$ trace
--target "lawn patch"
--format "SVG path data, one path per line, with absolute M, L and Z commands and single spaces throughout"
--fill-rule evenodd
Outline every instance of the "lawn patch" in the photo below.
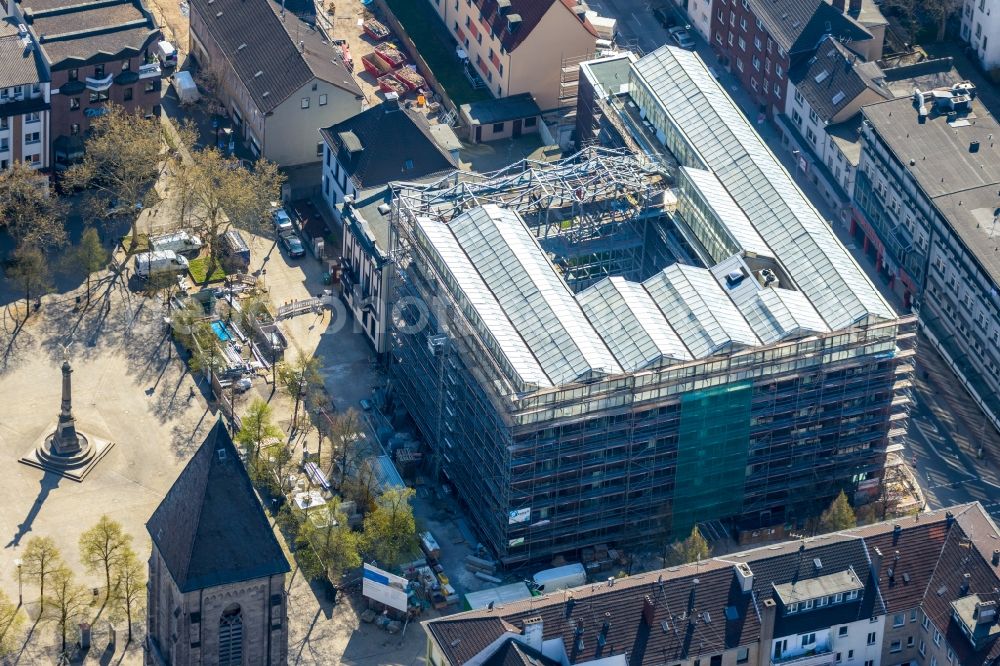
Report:
M 189 271 L 193 280 L 197 284 L 203 284 L 205 283 L 209 260 L 207 256 L 189 260 Z M 224 280 L 227 274 L 220 262 L 218 262 L 212 275 L 208 282 L 216 282 Z

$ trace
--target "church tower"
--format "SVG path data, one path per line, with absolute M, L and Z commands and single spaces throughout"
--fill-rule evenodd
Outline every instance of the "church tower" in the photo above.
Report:
M 148 622 L 144 664 L 176 666 L 278 666 L 286 663 L 288 638 L 285 579 L 290 567 L 276 539 L 235 446 L 220 419 L 189 462 L 146 525 L 152 540 L 147 604 Z

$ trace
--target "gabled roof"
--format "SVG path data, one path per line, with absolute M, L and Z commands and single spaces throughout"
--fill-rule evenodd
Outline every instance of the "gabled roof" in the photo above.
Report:
M 220 418 L 145 525 L 180 591 L 185 592 L 285 573 L 291 569 L 274 535 L 238 453 Z
M 364 95 L 351 75 L 338 60 L 331 45 L 324 40 L 321 34 L 288 12 L 283 19 L 278 16 L 279 7 L 268 0 L 192 0 L 191 7 L 203 17 L 207 30 L 225 54 L 259 109 L 266 114 L 315 78 L 360 97 Z
M 825 0 L 750 0 L 751 9 L 755 17 L 763 22 L 768 33 L 780 48 L 791 54 L 813 50 L 821 38 L 828 32 L 839 38 L 860 41 L 871 39 L 872 35 L 849 16 L 839 11 Z
M 390 100 L 374 106 L 332 126 L 320 130 L 321 134 L 342 166 L 346 169 L 357 190 L 365 189 L 387 184 L 392 181 L 413 181 L 434 174 L 447 172 L 458 167 L 455 159 L 438 145 L 430 132 L 425 117 L 398 106 L 398 101 Z
M 884 86 L 878 83 L 885 75 L 876 63 L 861 60 L 836 39 L 826 36 L 820 44 L 814 57 L 792 68 L 788 78 L 822 120 L 829 122 L 843 109 L 851 104 L 856 98 L 867 90 L 872 90 L 885 99 L 893 99 L 893 94 Z
M 490 25 L 493 33 L 497 35 L 503 47 L 508 51 L 512 51 L 518 47 L 539 23 L 546 13 L 554 6 L 563 11 L 572 12 L 576 4 L 570 0 L 485 0 L 481 6 L 481 11 L 485 21 Z M 582 29 L 597 37 L 596 29 L 584 19 L 581 23 Z M 509 17 L 516 15 L 521 18 L 512 32 Z M 480 24 L 475 27 L 481 31 L 484 27 Z M 555 40 L 559 36 L 550 36 Z
M 35 84 L 45 80 L 44 74 L 37 59 L 37 52 L 29 36 L 23 39 L 19 35 L 15 19 L 8 18 L 0 21 L 0 88 L 4 88 L 28 84 Z

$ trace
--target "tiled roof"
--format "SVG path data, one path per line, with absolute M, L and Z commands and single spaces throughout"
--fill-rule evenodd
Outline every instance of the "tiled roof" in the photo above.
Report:
M 356 189 L 360 190 L 401 180 L 409 181 L 455 169 L 457 165 L 453 157 L 440 148 L 430 133 L 425 117 L 399 107 L 398 103 L 390 101 L 374 106 L 335 125 L 319 130 L 355 184 Z M 350 155 L 341 154 L 342 147 Z
M 772 545 L 691 564 L 567 590 L 488 609 L 477 610 L 425 622 L 424 627 L 452 664 L 465 663 L 507 632 L 520 633 L 523 620 L 541 618 L 544 640 L 562 639 L 567 655 L 572 655 L 580 627 L 584 646 L 577 661 L 594 658 L 602 623 L 610 624 L 602 657 L 627 653 L 630 663 L 673 663 L 753 643 L 761 639 L 758 611 L 765 599 L 776 598 L 774 585 L 807 580 L 851 569 L 866 586 L 860 601 L 832 604 L 824 609 L 783 616 L 780 610 L 775 620 L 775 636 L 790 635 L 923 606 L 935 625 L 942 630 L 963 666 L 980 666 L 1000 657 L 1000 640 L 994 640 L 975 653 L 951 616 L 951 602 L 967 594 L 977 594 L 984 600 L 999 598 L 1000 572 L 989 561 L 1000 540 L 997 529 L 979 504 L 967 504 L 897 520 L 793 542 Z M 734 568 L 744 562 L 753 573 L 752 594 L 743 594 Z M 888 568 L 894 565 L 893 581 L 888 580 Z M 643 616 L 647 598 L 652 608 Z
M 496 0 L 484 0 L 481 9 L 484 19 L 493 27 L 493 31 L 498 37 L 503 47 L 508 51 L 512 51 L 517 48 L 538 24 L 551 7 L 555 5 L 569 12 L 577 4 L 568 0 L 507 0 L 501 3 Z M 519 24 L 515 30 L 511 33 L 508 18 L 513 15 L 518 15 L 521 19 Z M 582 21 L 581 26 L 596 38 L 597 34 L 593 26 L 587 21 Z M 502 15 L 498 15 L 498 8 L 500 4 L 507 6 Z M 483 29 L 481 25 L 476 27 Z
M 327 82 L 359 97 L 363 94 L 358 85 L 336 57 L 331 45 L 325 42 L 321 34 L 288 12 L 283 20 L 278 14 L 279 7 L 268 0 L 192 0 L 191 7 L 203 17 L 207 30 L 222 50 L 261 111 L 265 113 L 274 109 L 290 96 L 315 78 Z
M 290 568 L 257 497 L 243 463 L 220 418 L 145 525 L 180 591 L 185 592 L 284 573 Z
M 823 35 L 829 32 L 836 37 L 860 41 L 871 39 L 872 35 L 850 17 L 837 10 L 825 0 L 749 0 L 754 16 L 763 22 L 768 33 L 780 48 L 791 54 L 812 50 Z M 826 30 L 829 22 L 830 29 Z
M 43 74 L 36 59 L 36 48 L 27 48 L 25 43 L 19 35 L 16 23 L 13 19 L 6 19 L 0 22 L 0 88 L 4 88 L 19 85 L 38 83 L 43 80 Z M 29 41 L 27 46 L 32 45 Z
M 866 90 L 870 89 L 886 99 L 892 99 L 892 94 L 887 88 L 878 84 L 876 80 L 884 75 L 876 63 L 862 61 L 837 40 L 826 36 L 820 44 L 814 57 L 794 67 L 789 74 L 790 80 L 809 103 L 810 107 L 825 121 L 829 122 L 843 109 L 849 105 Z
M 483 662 L 483 666 L 559 666 L 559 662 L 548 658 L 538 651 L 512 638 L 506 641 L 488 658 Z

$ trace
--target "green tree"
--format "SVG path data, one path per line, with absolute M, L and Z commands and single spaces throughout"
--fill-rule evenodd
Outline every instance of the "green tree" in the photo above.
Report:
M 190 161 L 183 162 L 175 179 L 173 188 L 182 207 L 187 213 L 192 226 L 204 239 L 209 255 L 207 276 L 212 275 L 220 260 L 219 239 L 234 226 L 256 233 L 264 229 L 270 214 L 270 202 L 279 198 L 284 178 L 275 164 L 261 159 L 248 169 L 238 158 L 226 156 L 213 147 L 192 152 Z
M 323 384 L 323 380 L 320 371 L 320 364 L 318 358 L 299 353 L 294 362 L 290 363 L 282 362 L 278 368 L 277 375 L 279 383 L 294 401 L 293 418 L 293 427 L 298 427 L 298 416 L 300 404 L 308 396 L 310 391 Z
M 821 514 L 819 526 L 822 533 L 849 529 L 855 527 L 857 523 L 855 514 L 850 504 L 844 491 L 842 490 L 828 508 Z
M 109 260 L 109 253 L 102 243 L 98 231 L 93 227 L 87 227 L 83 232 L 79 244 L 75 246 L 71 255 L 73 262 L 86 272 L 86 305 L 90 306 L 91 294 L 91 280 L 93 275 L 106 267 Z
M 241 427 L 235 438 L 237 443 L 243 447 L 248 455 L 251 469 L 257 469 L 261 447 L 266 445 L 273 440 L 280 440 L 284 437 L 281 429 L 272 422 L 273 413 L 269 404 L 260 398 L 255 398 L 247 408 L 241 419 Z
M 25 622 L 25 616 L 20 607 L 9 599 L 4 593 L 0 590 L 0 663 L 6 657 L 16 651 L 20 643 L 22 629 Z
M 327 503 L 325 511 L 321 510 L 310 512 L 310 518 L 304 521 L 299 534 L 309 541 L 330 580 L 334 581 L 340 578 L 345 571 L 360 566 L 362 561 L 359 550 L 360 544 L 360 535 L 347 527 L 347 517 L 336 509 L 332 503 Z
M 678 565 L 696 562 L 707 559 L 710 555 L 711 551 L 710 547 L 697 526 L 694 526 L 687 538 L 681 541 L 674 542 L 668 549 L 666 560 L 670 565 Z
M 361 460 L 361 443 L 363 439 L 358 412 L 354 408 L 350 408 L 344 412 L 332 415 L 329 421 L 324 423 L 320 430 L 321 438 L 324 434 L 329 440 L 336 458 L 340 473 L 339 487 L 343 489 L 349 469 L 358 470 Z
M 46 585 L 56 570 L 63 566 L 61 556 L 52 538 L 36 536 L 29 539 L 22 557 L 22 570 L 25 577 L 38 583 L 40 606 L 39 617 L 44 610 L 46 597 Z
M 40 296 L 49 289 L 51 275 L 49 262 L 38 248 L 33 246 L 24 245 L 16 248 L 7 269 L 7 276 L 18 288 L 24 296 L 26 310 L 25 315 L 26 321 L 31 311 L 31 298 Z
M 88 572 L 92 573 L 100 571 L 104 574 L 106 586 L 105 591 L 105 601 L 111 600 L 113 572 L 129 551 L 131 547 L 132 536 L 125 532 L 121 524 L 111 519 L 106 515 L 102 515 L 98 522 L 92 527 L 81 534 L 79 541 L 80 557 Z
M 51 573 L 50 595 L 47 601 L 52 613 L 52 619 L 56 624 L 61 637 L 61 649 L 64 653 L 66 649 L 68 629 L 79 619 L 83 617 L 89 602 L 89 594 L 87 589 L 76 583 L 72 571 L 64 566 L 60 566 Z
M 0 220 L 6 223 L 8 231 L 18 246 L 31 246 L 43 251 L 66 244 L 67 235 L 64 223 L 66 209 L 61 200 L 52 193 L 45 177 L 35 170 L 22 162 L 15 160 L 10 167 L 0 172 Z
M 114 570 L 115 582 L 113 599 L 115 608 L 124 613 L 127 621 L 127 642 L 131 642 L 133 635 L 132 619 L 141 613 L 146 597 L 145 573 L 146 569 L 144 564 L 130 547 L 126 547 L 117 562 Z
M 127 249 L 130 254 L 136 250 L 138 239 L 137 223 L 140 209 L 154 206 L 159 200 L 154 185 L 159 175 L 164 156 L 162 154 L 163 140 L 160 120 L 155 117 L 145 118 L 141 110 L 131 112 L 118 105 L 112 104 L 105 106 L 107 113 L 92 120 L 90 134 L 86 140 L 83 160 L 68 170 L 65 178 L 68 186 L 87 188 L 86 194 L 92 214 L 96 217 L 112 220 L 127 219 L 130 226 L 130 244 Z
M 400 557 L 416 539 L 416 526 L 410 501 L 414 494 L 413 488 L 390 488 L 376 499 L 376 507 L 365 516 L 362 543 L 365 553 L 382 565 L 391 566 L 397 563 Z

